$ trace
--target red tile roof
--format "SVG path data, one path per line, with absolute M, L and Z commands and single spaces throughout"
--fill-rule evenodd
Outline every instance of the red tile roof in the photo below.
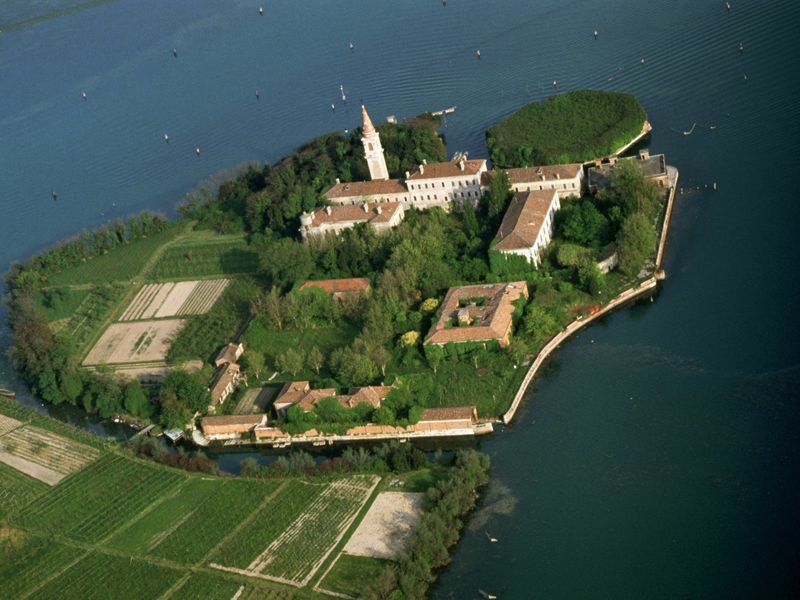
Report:
M 408 191 L 404 184 L 398 179 L 390 179 L 386 180 L 376 180 L 352 182 L 345 182 L 337 183 L 324 193 L 324 196 L 329 199 L 333 199 L 345 197 L 365 197 L 398 194 L 404 194 Z
M 354 389 L 353 394 L 338 396 L 339 403 L 346 408 L 352 408 L 359 404 L 368 403 L 374 408 L 380 407 L 380 403 L 388 394 L 392 388 L 391 386 L 367 386 Z
M 464 171 L 461 170 L 459 161 L 454 161 L 438 163 L 430 163 L 421 165 L 423 170 L 422 174 L 419 167 L 409 174 L 407 180 L 426 179 L 432 179 L 450 177 L 460 177 L 472 175 L 476 175 L 486 163 L 485 159 L 464 160 Z
M 207 416 L 202 418 L 201 425 L 204 433 L 209 435 L 247 432 L 260 425 L 264 425 L 267 420 L 266 414 L 256 414 L 252 415 L 241 415 Z
M 311 288 L 318 288 L 330 294 L 336 294 L 362 292 L 370 289 L 370 280 L 367 278 L 342 278 L 338 279 L 319 280 L 307 281 L 298 288 L 302 291 Z
M 397 202 L 379 203 L 366 204 L 366 211 L 364 205 L 338 205 L 319 208 L 312 213 L 312 222 L 311 227 L 318 227 L 324 224 L 330 224 L 346 222 L 353 222 L 386 223 L 390 221 L 398 210 L 402 210 L 402 205 Z
M 572 179 L 578 177 L 582 169 L 582 163 L 569 163 L 571 164 L 551 165 L 505 169 L 511 184 L 516 184 L 549 180 L 566 179 Z
M 557 190 L 536 190 L 529 192 L 519 192 L 515 194 L 504 216 L 496 237 L 497 241 L 493 248 L 498 251 L 507 250 L 527 249 L 533 247 L 540 232 L 551 205 L 557 198 Z
M 528 297 L 527 284 L 523 281 L 454 287 L 449 289 L 442 303 L 440 317 L 432 327 L 424 343 L 444 344 L 452 342 L 463 342 L 496 340 L 503 344 L 510 331 L 515 307 L 512 303 L 522 296 Z M 469 307 L 473 325 L 445 327 L 458 315 L 460 299 L 483 297 L 488 299 L 483 306 Z

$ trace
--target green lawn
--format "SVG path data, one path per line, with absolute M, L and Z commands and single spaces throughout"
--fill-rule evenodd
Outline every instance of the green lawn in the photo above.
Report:
M 323 589 L 356 597 L 362 593 L 364 584 L 377 578 L 387 563 L 387 561 L 380 559 L 342 554 L 319 586 Z
M 58 330 L 59 334 L 65 337 L 77 352 L 82 355 L 100 334 L 100 330 L 113 310 L 125 294 L 126 288 L 124 284 L 113 284 L 95 287 L 89 290 L 75 311 L 63 324 Z
M 16 599 L 22 597 L 36 583 L 60 571 L 82 556 L 83 551 L 57 542 L 51 539 L 33 536 L 17 531 L 18 537 L 0 537 L 0 598 Z
M 155 280 L 172 279 L 186 279 L 196 277 L 205 277 L 236 274 L 251 274 L 257 272 L 259 267 L 259 255 L 249 247 L 242 235 L 218 235 L 205 231 L 201 231 L 182 238 L 166 249 L 159 259 L 148 272 L 148 277 Z
M 89 284 L 100 284 L 118 281 L 127 281 L 139 275 L 146 263 L 161 246 L 170 241 L 183 232 L 188 224 L 184 221 L 174 221 L 168 223 L 163 231 L 114 249 L 107 254 L 96 257 L 78 265 L 50 276 L 46 285 L 53 286 Z
M 89 288 L 84 288 L 76 289 L 65 287 L 51 288 L 39 292 L 39 301 L 46 314 L 48 322 L 52 322 L 68 318 L 72 316 L 83 302 L 93 291 Z
M 191 575 L 181 587 L 174 593 L 170 596 L 170 600 L 196 600 L 201 598 L 205 600 L 229 600 L 235 595 L 242 584 L 237 581 L 225 578 L 221 575 L 217 576 L 206 573 L 196 573 Z

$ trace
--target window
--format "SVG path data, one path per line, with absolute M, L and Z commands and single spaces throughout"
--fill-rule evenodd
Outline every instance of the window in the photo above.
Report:
M 428 185 L 426 182 L 424 185 L 425 189 L 428 189 Z
M 371 151 L 373 150 L 373 145 L 372 143 L 368 143 L 368 150 Z
M 445 186 L 445 182 L 443 180 L 441 183 L 442 188 L 446 187 Z

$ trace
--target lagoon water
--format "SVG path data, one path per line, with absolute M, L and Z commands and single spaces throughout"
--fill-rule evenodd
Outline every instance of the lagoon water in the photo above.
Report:
M 424 1 L 326 0 L 264 3 L 265 16 L 258 17 L 258 3 L 239 0 L 119 0 L 17 29 L 4 26 L 25 7 L 13 1 L 14 15 L 0 14 L 0 231 L 0 265 L 4 267 L 72 233 L 145 208 L 171 213 L 176 202 L 204 178 L 249 161 L 273 161 L 312 136 L 357 125 L 359 99 L 366 101 L 374 120 L 457 105 L 444 130 L 449 150 L 485 156 L 484 129 L 520 106 L 559 91 L 584 87 L 635 92 L 655 126 L 649 147 L 680 168 L 683 194 L 678 195 L 666 258 L 667 281 L 655 300 L 616 314 L 566 344 L 535 384 L 515 423 L 481 445 L 493 458 L 493 481 L 432 594 L 437 598 L 478 598 L 480 589 L 503 598 L 672 598 L 791 597 L 797 582 L 800 490 L 797 433 L 800 424 L 797 245 L 800 210 L 797 193 L 799 3 L 785 1 L 735 0 L 728 14 L 722 1 L 668 0 L 637 1 L 473 0 Z M 21 388 L 4 358 L 0 365 L 0 386 Z M 347 106 L 338 99 L 340 83 L 349 97 Z M 692 136 L 677 134 L 696 123 Z M 33 5 L 58 7 L 58 0 Z M 490 545 L 486 531 L 501 541 Z

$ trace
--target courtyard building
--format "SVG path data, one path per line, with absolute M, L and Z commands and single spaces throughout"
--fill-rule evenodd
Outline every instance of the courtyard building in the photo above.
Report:
M 559 193 L 553 189 L 527 192 L 519 192 L 515 194 L 506 211 L 496 236 L 492 250 L 506 254 L 521 256 L 538 267 L 541 262 L 542 253 L 552 239 L 556 212 L 560 209 Z

